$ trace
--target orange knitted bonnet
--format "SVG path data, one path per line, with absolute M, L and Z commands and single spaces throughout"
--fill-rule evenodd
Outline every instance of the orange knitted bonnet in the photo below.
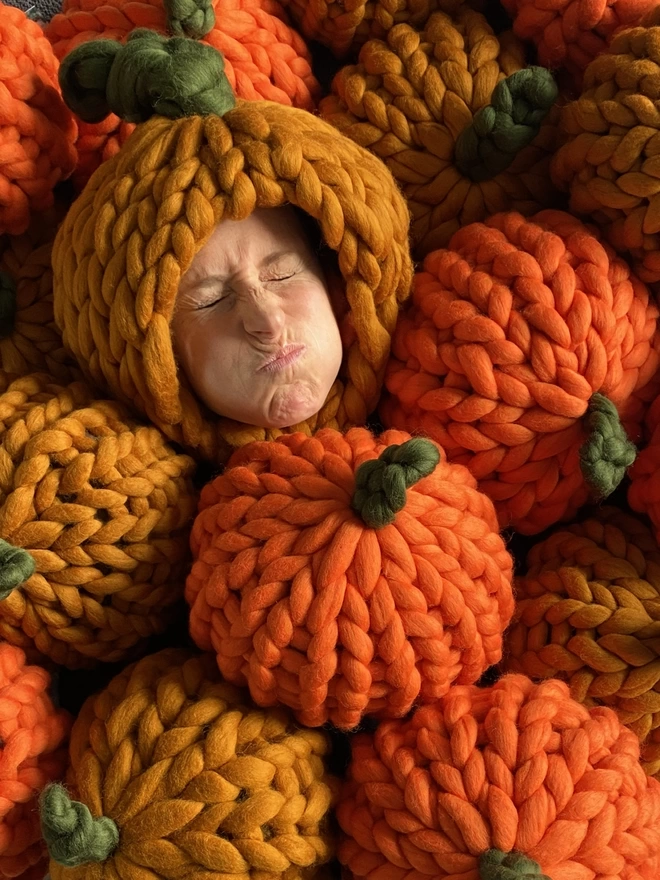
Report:
M 216 94 L 231 104 L 221 73 L 222 57 L 208 46 L 183 39 L 168 41 L 143 30 L 136 37 L 157 42 L 156 60 L 165 59 L 162 77 L 177 67 L 177 54 L 192 52 L 191 72 L 212 64 L 206 92 L 187 97 L 187 110 L 176 111 L 180 118 L 156 116 L 139 126 L 119 154 L 99 168 L 61 226 L 53 250 L 55 315 L 66 345 L 92 380 L 144 414 L 174 440 L 200 456 L 222 462 L 232 447 L 281 433 L 230 421 L 206 411 L 178 371 L 169 327 L 180 278 L 219 222 L 246 218 L 257 208 L 293 204 L 317 221 L 326 245 L 337 253 L 343 284 L 339 320 L 345 351 L 341 372 L 319 414 L 294 429 L 310 433 L 324 426 L 339 428 L 364 423 L 377 403 L 400 302 L 408 296 L 412 277 L 406 205 L 389 173 L 379 160 L 308 112 L 268 102 L 240 102 L 232 109 L 200 115 L 182 115 Z M 82 105 L 87 97 L 74 82 L 70 91 Z M 120 63 L 131 42 L 117 51 L 113 63 Z M 105 40 L 80 46 L 74 52 L 101 46 Z M 151 63 L 144 77 L 162 72 Z M 77 75 L 74 64 L 69 72 L 74 81 Z M 146 118 L 153 108 L 140 108 Z
M 648 283 L 660 281 L 660 203 L 658 199 L 660 140 L 660 102 L 654 85 L 660 70 L 660 27 L 638 27 L 625 30 L 613 38 L 608 51 L 596 58 L 585 71 L 582 95 L 563 110 L 561 123 L 567 138 L 552 161 L 552 174 L 556 185 L 569 192 L 571 209 L 576 212 L 591 215 L 617 249 L 632 256 L 634 269 Z
M 453 238 L 448 249 L 430 253 L 415 280 L 413 297 L 397 328 L 386 385 L 390 395 L 381 406 L 386 425 L 422 431 L 442 445 L 450 460 L 467 465 L 483 490 L 494 502 L 501 522 L 529 535 L 571 515 L 592 496 L 603 498 L 615 488 L 636 455 L 618 419 L 622 417 L 628 436 L 637 437 L 645 401 L 633 393 L 647 385 L 659 367 L 654 342 L 658 313 L 645 286 L 630 274 L 629 268 L 577 220 L 562 212 L 545 211 L 528 220 L 516 213 L 495 215 L 485 223 L 464 227 Z
M 61 14 L 55 15 L 43 31 L 52 44 L 55 55 L 61 60 L 74 47 L 84 42 L 101 37 L 123 41 L 135 28 L 146 27 L 159 33 L 190 34 L 213 46 L 224 54 L 226 75 L 237 97 L 248 100 L 264 99 L 309 110 L 314 109 L 320 90 L 311 68 L 311 55 L 302 37 L 285 22 L 283 10 L 275 0 L 202 0 L 196 3 L 178 3 L 174 0 L 88 0 L 65 0 Z M 115 154 L 136 126 L 111 113 L 105 120 L 95 123 L 81 122 L 77 148 L 79 157 L 74 179 L 80 190 L 99 164 Z
M 38 793 L 48 784 L 63 777 L 67 764 L 65 742 L 71 726 L 67 712 L 55 708 L 49 694 L 51 683 L 50 676 L 46 670 L 37 666 L 26 666 L 24 654 L 19 648 L 0 642 L 0 875 L 1 879 L 42 880 L 47 871 L 46 849 L 40 832 L 37 802 Z
M 57 82 L 58 62 L 39 25 L 27 18 L 21 10 L 0 3 L 0 142 L 3 146 L 0 168 L 0 233 L 22 234 L 27 229 L 32 213 L 47 210 L 53 203 L 53 186 L 73 172 L 76 160 L 75 142 L 77 129 L 74 119 L 62 100 Z
M 522 39 L 531 40 L 536 46 L 539 64 L 551 68 L 565 68 L 571 75 L 575 83 L 580 86 L 584 71 L 591 61 L 607 51 L 608 42 L 617 29 L 639 24 L 646 12 L 656 7 L 656 0 L 559 0 L 549 3 L 544 0 L 502 0 L 502 4 L 514 21 L 513 30 Z
M 398 25 L 388 32 L 386 42 L 371 40 L 362 47 L 358 64 L 345 67 L 334 78 L 331 95 L 320 102 L 320 114 L 348 136 L 383 159 L 404 191 L 412 217 L 411 233 L 416 256 L 422 258 L 433 249 L 446 246 L 453 233 L 466 224 L 480 220 L 498 210 L 518 210 L 525 214 L 553 205 L 557 194 L 549 178 L 549 160 L 556 146 L 556 111 L 549 112 L 558 94 L 550 73 L 540 67 L 524 69 L 524 48 L 511 34 L 496 37 L 484 16 L 464 6 L 452 18 L 442 13 L 433 14 L 422 33 L 407 24 Z
M 536 685 L 523 676 L 506 676 L 491 688 L 456 687 L 434 705 L 418 709 L 410 720 L 382 722 L 376 733 L 353 738 L 351 773 L 336 812 L 345 837 L 338 854 L 355 879 L 394 880 L 404 877 L 430 877 L 445 880 L 656 880 L 660 871 L 660 782 L 645 776 L 639 762 L 639 746 L 633 734 L 623 727 L 609 708 L 587 709 L 572 699 L 564 682 L 550 681 Z
M 388 718 L 404 716 L 416 701 L 429 702 L 443 695 L 453 683 L 473 683 L 501 657 L 502 634 L 512 615 L 511 559 L 498 532 L 492 502 L 476 490 L 475 481 L 464 467 L 448 464 L 433 442 L 391 430 L 376 438 L 364 428 L 354 428 L 345 434 L 323 429 L 311 439 L 300 433 L 249 445 L 234 453 L 224 473 L 205 488 L 191 538 L 195 561 L 185 589 L 191 608 L 190 631 L 200 648 L 215 651 L 223 677 L 237 684 L 248 684 L 253 698 L 260 705 L 286 704 L 294 709 L 301 723 L 315 727 L 329 721 L 345 730 L 356 726 L 364 713 Z
M 118 675 L 103 692 L 87 700 L 72 729 L 68 788 L 78 800 L 73 802 L 61 786 L 48 788 L 41 799 L 42 829 L 51 854 L 51 880 L 213 880 L 232 877 L 245 880 L 301 880 L 313 877 L 317 868 L 331 858 L 333 847 L 328 813 L 335 785 L 323 766 L 330 747 L 325 733 L 298 728 L 283 710 L 264 712 L 246 707 L 241 693 L 221 680 L 211 656 L 193 657 L 182 651 L 167 650 L 141 660 Z
M 0 402 L 0 562 L 11 566 L 0 580 L 0 638 L 72 668 L 91 665 L 96 661 L 115 662 L 126 658 L 135 645 L 162 631 L 172 618 L 176 602 L 181 599 L 187 560 L 188 527 L 194 513 L 195 495 L 190 480 L 194 462 L 171 449 L 155 426 L 136 426 L 116 403 L 94 401 L 88 389 L 79 382 L 62 388 L 43 375 L 29 375 L 3 386 Z
M 606 704 L 616 710 L 621 720 L 646 744 L 643 753 L 648 774 L 660 773 L 660 582 L 660 548 L 645 523 L 614 508 L 602 508 L 597 517 L 556 531 L 529 551 L 525 573 L 516 579 L 517 603 L 514 623 L 506 638 L 505 667 L 539 678 L 560 677 L 568 680 L 573 698 L 589 706 Z

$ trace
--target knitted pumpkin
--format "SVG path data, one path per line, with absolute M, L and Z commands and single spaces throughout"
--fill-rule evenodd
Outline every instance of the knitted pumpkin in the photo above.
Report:
M 0 142 L 2 146 L 2 157 L 0 161 L 0 233 L 22 234 L 27 229 L 32 213 L 46 211 L 53 203 L 53 186 L 72 172 L 76 161 L 75 141 L 77 130 L 73 117 L 61 99 L 57 82 L 58 62 L 39 25 L 27 18 L 21 10 L 0 4 Z
M 182 593 L 187 554 L 187 527 L 194 510 L 194 494 L 189 479 L 193 467 L 191 459 L 173 452 L 155 427 L 142 427 L 130 422 L 118 404 L 95 401 L 82 383 L 62 387 L 47 385 L 47 377 L 35 375 L 13 381 L 0 397 L 0 556 L 13 560 L 11 571 L 0 581 L 0 638 L 47 656 L 57 663 L 73 668 L 97 661 L 116 662 L 126 657 L 132 647 L 165 628 Z
M 307 37 L 330 47 L 337 56 L 342 56 L 372 38 L 382 39 L 396 24 L 406 23 L 417 29 L 422 29 L 433 12 L 440 10 L 452 14 L 462 4 L 463 0 L 354 0 L 350 4 L 339 0 L 323 0 L 319 3 L 306 0 L 284 0 L 284 4 L 296 20 Z M 477 0 L 471 0 L 471 7 L 485 5 Z
M 658 154 L 660 150 L 660 103 L 653 84 L 660 70 L 660 27 L 639 27 L 623 31 L 613 38 L 608 51 L 595 59 L 585 71 L 583 91 L 580 98 L 564 108 L 561 122 L 566 138 L 553 160 L 552 173 L 555 183 L 570 193 L 570 206 L 574 212 L 591 215 L 616 248 L 632 257 L 635 270 L 645 282 L 660 281 L 660 215 L 658 207 Z
M 660 548 L 643 522 L 614 508 L 602 508 L 596 517 L 556 531 L 529 551 L 525 573 L 516 579 L 517 604 L 514 622 L 506 638 L 505 668 L 537 678 L 561 677 L 568 680 L 573 698 L 589 706 L 606 704 L 617 711 L 622 722 L 633 730 L 643 744 L 660 724 L 660 682 L 658 636 L 660 632 Z M 660 769 L 660 760 L 646 763 L 647 773 L 657 773 Z
M 265 713 L 246 706 L 241 693 L 221 680 L 211 657 L 191 657 L 182 651 L 167 650 L 141 660 L 118 675 L 103 692 L 87 700 L 72 730 L 69 784 L 74 803 L 59 785 L 46 790 L 41 803 L 42 828 L 51 854 L 51 880 L 124 880 L 234 877 L 249 880 L 304 880 L 333 855 L 328 818 L 334 785 L 323 765 L 330 746 L 324 733 L 299 729 L 282 709 Z
M 350 775 L 336 813 L 345 836 L 338 856 L 354 878 L 430 877 L 453 880 L 656 880 L 660 871 L 660 782 L 645 776 L 639 762 L 639 744 L 608 707 L 589 710 L 572 699 L 565 683 L 551 680 L 536 686 L 524 676 L 506 676 L 491 688 L 456 687 L 434 705 L 418 709 L 409 720 L 382 722 L 375 734 L 354 737 Z
M 176 33 L 185 31 L 201 37 L 224 54 L 227 79 L 238 97 L 249 100 L 265 99 L 309 110 L 314 109 L 320 90 L 311 68 L 311 55 L 300 35 L 276 15 L 283 10 L 272 0 L 216 0 L 200 3 L 201 10 L 189 18 L 183 18 L 184 4 L 175 5 L 171 0 L 141 0 L 127 4 L 121 0 L 66 0 L 61 14 L 55 16 L 44 30 L 60 60 L 75 46 L 98 37 L 122 40 L 135 29 L 143 26 L 164 34 L 168 29 Z M 112 114 L 98 123 L 80 122 L 78 145 L 79 160 L 74 180 L 80 190 L 99 164 L 116 154 L 135 127 Z
M 55 229 L 42 219 L 38 222 L 34 220 L 28 232 L 19 236 L 3 236 L 0 240 L 0 369 L 20 376 L 37 371 L 45 371 L 61 382 L 71 381 L 78 372 L 72 358 L 64 351 L 60 333 L 54 323 L 53 306 L 51 252 Z
M 47 870 L 44 844 L 41 834 L 37 809 L 37 796 L 44 786 L 63 777 L 67 764 L 64 742 L 70 727 L 70 720 L 66 712 L 55 708 L 49 695 L 50 675 L 39 666 L 26 666 L 25 656 L 20 649 L 5 643 L 0 643 L 0 879 L 18 878 L 29 880 L 42 880 Z
M 495 215 L 483 224 L 472 224 L 455 234 L 448 249 L 431 253 L 415 278 L 413 299 L 397 328 L 386 385 L 390 395 L 381 408 L 386 425 L 424 432 L 443 446 L 450 460 L 466 465 L 495 504 L 502 525 L 509 525 L 526 534 L 535 533 L 572 514 L 591 497 L 605 497 L 615 488 L 636 454 L 619 421 L 620 413 L 630 437 L 638 437 L 644 400 L 633 393 L 650 382 L 659 365 L 655 336 L 658 313 L 645 286 L 579 221 L 561 212 L 545 211 L 528 220 L 515 213 Z
M 608 43 L 613 34 L 620 28 L 639 24 L 645 14 L 656 6 L 656 0 L 561 0 L 551 3 L 540 0 L 502 0 L 502 4 L 513 20 L 513 31 L 522 39 L 533 41 L 536 47 L 539 63 L 552 69 L 563 68 L 570 73 L 576 85 L 580 86 L 584 71 L 591 61 L 607 51 Z
M 234 454 L 224 473 L 204 489 L 191 540 L 195 561 L 185 587 L 191 608 L 190 631 L 200 648 L 214 651 L 225 680 L 249 685 L 252 698 L 263 707 L 282 703 L 294 709 L 301 723 L 316 727 L 330 721 L 340 728 L 353 728 L 365 713 L 391 718 L 405 715 L 416 701 L 429 702 L 445 694 L 453 682 L 474 683 L 501 655 L 502 633 L 512 615 L 511 559 L 499 534 L 491 501 L 475 489 L 475 481 L 463 466 L 446 464 L 434 443 L 393 430 L 377 439 L 366 429 L 354 428 L 345 435 L 323 429 L 313 439 L 300 434 L 248 445 Z
M 334 78 L 331 95 L 320 102 L 321 115 L 362 146 L 366 147 L 384 160 L 404 192 L 412 217 L 412 240 L 420 259 L 435 248 L 445 246 L 459 227 L 484 218 L 495 211 L 512 209 L 527 213 L 552 205 L 555 193 L 549 177 L 549 158 L 555 147 L 555 112 L 546 117 L 557 95 L 551 75 L 541 68 L 524 68 L 523 47 L 509 35 L 497 38 L 483 16 L 463 6 L 453 19 L 439 12 L 431 17 L 423 33 L 404 23 L 389 30 L 386 43 L 372 39 L 362 48 L 358 64 L 345 67 Z
M 408 212 L 391 176 L 380 161 L 310 113 L 270 102 L 240 102 L 232 109 L 226 81 L 220 76 L 222 58 L 208 46 L 184 39 L 166 41 L 144 31 L 133 35 L 123 48 L 100 40 L 78 47 L 69 56 L 65 92 L 81 108 L 98 106 L 98 91 L 88 96 L 83 86 L 88 62 L 130 82 L 136 69 L 142 78 L 136 95 L 126 93 L 126 110 L 147 117 L 154 111 L 150 101 L 178 118 L 153 117 L 139 126 L 121 151 L 98 170 L 61 225 L 53 250 L 55 316 L 66 346 L 92 381 L 143 414 L 173 440 L 202 458 L 225 461 L 232 447 L 278 435 L 280 430 L 244 425 L 213 414 L 195 396 L 176 362 L 170 327 L 181 277 L 222 219 L 242 220 L 258 208 L 293 205 L 316 221 L 327 247 L 337 255 L 340 289 L 337 293 L 336 313 L 345 350 L 341 371 L 319 413 L 291 429 L 310 433 L 324 426 L 339 428 L 364 423 L 377 404 L 400 302 L 408 296 L 413 271 L 408 248 Z M 179 96 L 179 102 L 160 100 L 160 89 L 176 73 L 172 88 L 191 82 L 192 93 Z M 146 61 L 142 72 L 132 58 Z M 109 88 L 107 100 L 113 100 L 117 90 Z

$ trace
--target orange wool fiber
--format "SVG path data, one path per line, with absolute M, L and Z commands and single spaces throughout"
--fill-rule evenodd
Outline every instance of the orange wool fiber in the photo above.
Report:
M 608 707 L 588 710 L 570 697 L 567 684 L 553 680 L 536 685 L 524 676 L 509 675 L 490 688 L 455 687 L 436 704 L 418 709 L 410 720 L 382 722 L 375 734 L 353 738 L 350 776 L 337 809 L 338 821 L 345 834 L 338 856 L 356 880 L 396 880 L 425 877 L 448 880 L 656 880 L 660 873 L 660 783 L 644 775 L 639 759 L 639 742 Z M 513 868 L 509 871 L 492 869 L 503 860 Z
M 69 713 L 54 707 L 49 692 L 51 683 L 49 672 L 38 666 L 27 666 L 24 654 L 19 648 L 0 642 L 0 876 L 1 880 L 43 878 L 47 871 L 46 848 L 41 836 L 37 803 L 38 793 L 49 783 L 62 778 L 67 768 L 67 752 L 65 743 L 70 727 Z
M 311 438 L 299 433 L 248 445 L 235 452 L 225 472 L 204 488 L 191 540 L 195 561 L 187 581 L 186 598 L 191 606 L 190 631 L 199 647 L 216 652 L 220 672 L 230 682 L 249 686 L 253 700 L 264 707 L 281 703 L 293 709 L 302 725 L 317 726 L 329 721 L 343 729 L 353 728 L 365 714 L 388 718 L 404 716 L 416 701 L 430 702 L 445 694 L 453 683 L 472 684 L 501 657 L 502 635 L 513 613 L 512 561 L 500 536 L 493 506 L 464 467 L 447 463 L 441 449 L 439 465 L 404 494 L 402 509 L 381 528 L 369 527 L 352 506 L 359 466 L 380 457 L 387 448 L 410 441 L 410 434 L 390 430 L 377 438 L 364 428 L 354 428 L 345 434 L 325 428 Z
M 266 100 L 313 111 L 320 94 L 320 87 L 312 71 L 311 54 L 302 37 L 283 20 L 284 12 L 276 0 L 213 0 L 216 23 L 202 41 L 219 50 L 224 55 L 224 72 L 237 98 L 248 100 Z M 166 16 L 163 0 L 140 0 L 126 4 L 125 0 L 65 0 L 62 11 L 45 26 L 45 34 L 51 42 L 56 56 L 61 59 L 77 45 L 100 37 L 122 41 L 136 28 L 144 27 L 166 34 Z M 73 179 L 80 190 L 97 167 L 117 153 L 135 127 L 112 114 L 100 123 L 79 123 L 78 165 Z
M 426 434 L 443 446 L 450 460 L 466 465 L 495 504 L 501 524 L 533 535 L 576 512 L 593 493 L 584 476 L 580 454 L 584 443 L 600 443 L 607 459 L 607 441 L 589 428 L 596 391 L 612 402 L 632 440 L 639 435 L 645 404 L 642 392 L 657 372 L 659 359 L 655 337 L 658 311 L 646 288 L 617 256 L 578 220 L 560 211 L 545 211 L 528 220 L 516 213 L 497 214 L 482 224 L 473 224 L 456 232 L 448 249 L 429 254 L 415 278 L 413 297 L 399 319 L 386 380 L 388 395 L 381 406 L 384 424 Z M 620 479 L 628 466 L 610 462 Z
M 513 30 L 518 37 L 533 42 L 536 47 L 539 64 L 551 69 L 564 68 L 570 73 L 576 85 L 580 86 L 584 70 L 593 59 L 606 52 L 610 38 L 619 28 L 639 24 L 645 14 L 656 7 L 656 0 L 555 0 L 551 4 L 545 0 L 502 0 L 502 4 L 513 20 Z
M 72 115 L 62 100 L 57 79 L 59 64 L 48 41 L 37 23 L 29 20 L 21 10 L 0 3 L 0 233 L 22 234 L 28 227 L 31 215 L 49 209 L 53 203 L 53 188 L 61 180 L 69 176 L 75 167 L 77 127 Z

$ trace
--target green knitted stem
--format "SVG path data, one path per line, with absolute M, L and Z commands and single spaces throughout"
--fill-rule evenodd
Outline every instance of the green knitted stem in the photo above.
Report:
M 529 67 L 518 71 L 498 83 L 493 91 L 490 105 L 483 108 L 476 113 L 471 124 L 458 137 L 455 148 L 455 163 L 461 173 L 475 182 L 487 181 L 507 169 L 520 151 L 534 140 L 546 115 L 557 98 L 558 90 L 551 73 L 543 67 Z
M 439 462 L 440 456 L 437 448 L 431 441 L 421 438 L 414 438 L 400 445 L 393 445 L 385 449 L 378 459 L 367 461 L 358 467 L 355 477 L 355 490 L 351 504 L 367 525 L 372 528 L 381 528 L 394 521 L 397 512 L 406 505 L 406 490 L 433 471 Z
M 7 273 L 0 271 L 0 339 L 6 338 L 13 333 L 16 313 L 16 286 L 12 277 Z
M 15 547 L 0 538 L 0 601 L 5 599 L 19 586 L 29 579 L 35 571 L 36 567 L 33 557 L 28 551 Z
M 114 821 L 106 816 L 94 820 L 88 807 L 80 802 L 72 801 L 62 785 L 54 784 L 44 789 L 40 798 L 41 830 L 51 858 L 57 863 L 67 867 L 77 867 L 84 864 L 104 862 L 117 847 L 119 839 L 119 831 Z
M 211 31 L 215 23 L 215 14 L 212 0 L 165 0 L 165 6 L 168 30 L 172 35 L 189 37 L 197 40 L 201 39 Z
M 580 449 L 580 464 L 583 475 L 593 494 L 597 500 L 604 499 L 615 490 L 625 475 L 626 469 L 632 465 L 635 460 L 637 452 L 635 445 L 629 440 L 621 423 L 617 409 L 609 399 L 600 393 L 595 393 L 590 400 L 587 415 L 587 426 L 588 438 Z
M 112 112 L 127 122 L 140 123 L 157 114 L 172 119 L 197 115 L 222 115 L 235 106 L 235 97 L 224 72 L 224 57 L 211 46 L 182 37 L 166 38 L 148 29 L 137 29 L 130 34 L 125 44 L 103 39 L 83 43 L 66 55 L 60 66 L 59 79 L 64 99 L 72 111 L 86 122 L 98 123 Z
M 481 855 L 479 861 L 479 880 L 551 880 L 548 876 L 542 873 L 538 863 L 520 853 L 513 852 L 507 853 L 497 849 L 491 849 Z

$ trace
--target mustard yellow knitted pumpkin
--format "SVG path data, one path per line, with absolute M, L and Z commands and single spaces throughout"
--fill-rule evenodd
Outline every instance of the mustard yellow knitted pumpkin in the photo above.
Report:
M 192 41 L 162 42 L 160 50 L 171 66 L 147 68 L 136 96 L 113 109 L 146 119 L 117 154 L 97 170 L 60 227 L 53 251 L 55 315 L 67 347 L 93 382 L 145 415 L 171 438 L 199 457 L 224 461 L 231 447 L 281 434 L 215 416 L 196 398 L 177 366 L 170 329 L 179 281 L 216 226 L 225 219 L 242 220 L 257 209 L 292 204 L 316 220 L 326 245 L 335 252 L 344 287 L 339 322 L 345 346 L 341 371 L 318 415 L 290 428 L 311 433 L 324 425 L 338 429 L 363 424 L 377 403 L 400 302 L 407 297 L 413 275 L 408 245 L 408 211 L 391 175 L 376 157 L 309 112 L 269 102 L 237 102 L 233 109 L 209 110 L 214 88 L 222 88 L 212 77 L 203 90 L 178 103 L 162 101 L 158 108 L 178 118 L 151 116 L 154 107 L 144 105 L 143 92 L 160 88 L 158 77 L 185 76 L 176 66 Z M 76 70 L 75 52 L 103 45 L 104 40 L 77 47 L 67 58 L 71 81 L 64 92 L 86 107 L 87 97 Z M 198 73 L 215 49 L 192 42 L 204 54 L 192 61 L 191 72 Z M 135 34 L 119 52 L 132 51 Z

